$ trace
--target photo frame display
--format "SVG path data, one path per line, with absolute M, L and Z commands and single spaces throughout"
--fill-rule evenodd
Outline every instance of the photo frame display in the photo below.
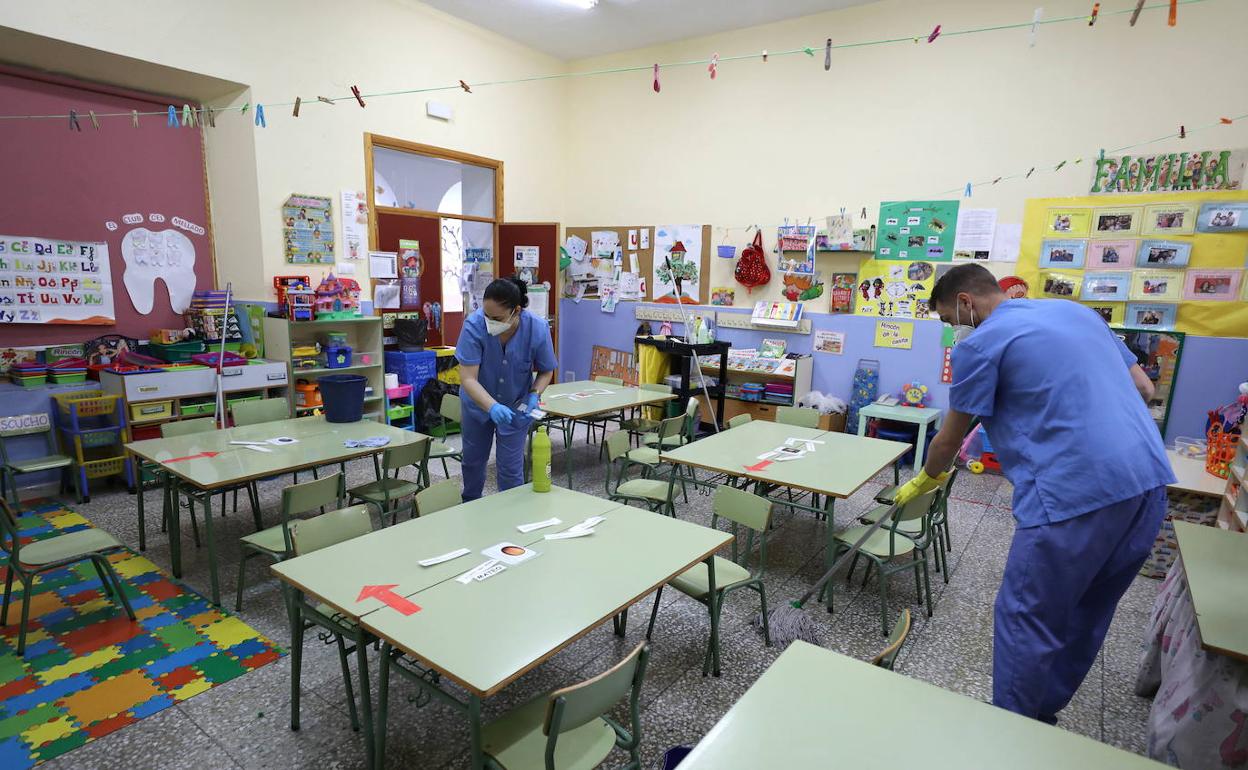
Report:
M 1044 268 L 1077 269 L 1084 267 L 1088 242 L 1081 239 L 1048 239 L 1042 240 L 1039 267 Z
M 1092 218 L 1092 209 L 1084 208 L 1050 208 L 1046 215 L 1044 235 L 1048 237 L 1061 238 L 1069 238 L 1088 237 L 1091 228 Z
M 1132 280 L 1129 298 L 1135 301 L 1158 302 L 1178 302 L 1182 295 L 1183 276 L 1180 272 L 1161 270 L 1137 270 L 1132 275 Z M 1133 323 L 1129 317 L 1126 323 Z
M 1085 262 L 1085 268 L 1091 270 L 1117 270 L 1128 269 L 1135 265 L 1139 241 L 1133 240 L 1092 240 L 1088 244 Z
M 1137 266 L 1142 267 L 1160 269 L 1183 268 L 1189 264 L 1192 246 L 1191 242 L 1161 240 L 1144 240 L 1140 244 L 1137 254 Z
M 1238 299 L 1243 270 L 1234 269 L 1189 269 L 1185 274 L 1183 299 L 1191 301 L 1234 301 Z
M 1081 293 L 1082 299 L 1086 302 L 1120 302 L 1125 301 L 1129 298 L 1131 279 L 1131 274 L 1126 272 L 1098 272 L 1085 272 Z
M 1209 202 L 1201 205 L 1196 224 L 1196 231 L 1203 233 L 1236 232 L 1248 231 L 1248 202 L 1236 201 L 1229 202 Z
M 1172 331 L 1175 325 L 1177 314 L 1177 305 L 1173 304 L 1145 303 L 1130 303 L 1126 305 L 1125 323 L 1130 326 L 1142 329 L 1162 331 Z
M 1112 302 L 1108 303 L 1083 301 L 1083 304 L 1095 312 L 1109 325 L 1115 327 L 1123 325 L 1125 316 L 1125 304 L 1121 302 Z
M 1090 235 L 1094 238 L 1120 238 L 1124 236 L 1139 235 L 1143 211 L 1142 207 L 1106 207 L 1093 209 Z
M 1074 299 L 1078 297 L 1080 286 L 1079 275 L 1072 273 L 1048 272 L 1041 272 L 1041 291 L 1043 296 L 1057 298 Z
M 1145 206 L 1141 227 L 1141 234 L 1162 236 L 1179 235 L 1192 235 L 1195 231 L 1199 208 L 1195 203 L 1187 204 L 1176 203 Z

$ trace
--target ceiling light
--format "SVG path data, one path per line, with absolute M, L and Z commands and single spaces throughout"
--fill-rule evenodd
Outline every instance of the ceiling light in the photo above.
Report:
M 598 0 L 560 0 L 563 4 L 575 7 L 584 10 L 589 10 L 593 8 L 597 5 Z

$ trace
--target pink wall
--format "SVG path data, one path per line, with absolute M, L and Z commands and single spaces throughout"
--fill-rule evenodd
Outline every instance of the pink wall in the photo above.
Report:
M 129 113 L 166 109 L 169 102 L 113 89 L 0 67 L 0 115 L 63 114 L 74 108 L 83 131 L 70 131 L 67 120 L 0 120 L 0 234 L 108 242 L 111 265 L 116 326 L 31 325 L 9 324 L 0 327 L 0 347 L 39 345 L 79 341 L 111 332 L 145 339 L 153 328 L 181 328 L 185 323 L 172 311 L 164 282 L 156 281 L 154 306 L 148 316 L 137 313 L 123 284 L 122 236 L 135 226 L 157 231 L 173 227 L 170 223 L 175 215 L 210 231 L 201 132 L 197 129 L 167 128 L 165 116 L 143 116 L 138 129 L 133 128 Z M 214 288 L 210 237 L 178 229 L 192 241 L 196 254 L 196 289 Z M 163 214 L 165 223 L 122 224 L 122 216 L 129 213 Z M 99 131 L 93 128 L 88 113 L 125 113 L 127 117 L 101 118 Z M 119 228 L 110 233 L 104 222 L 115 221 Z M 175 101 L 179 111 L 184 100 Z

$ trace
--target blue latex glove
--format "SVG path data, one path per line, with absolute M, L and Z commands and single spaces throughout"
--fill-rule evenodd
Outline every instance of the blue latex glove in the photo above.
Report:
M 513 410 L 499 403 L 495 403 L 489 410 L 489 418 L 497 425 L 511 424 L 514 416 Z
M 530 413 L 539 408 L 540 396 L 535 392 L 530 392 L 528 399 L 527 406 Z

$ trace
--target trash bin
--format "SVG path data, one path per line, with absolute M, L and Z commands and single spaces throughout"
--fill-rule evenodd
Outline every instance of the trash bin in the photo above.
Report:
M 347 423 L 361 421 L 367 378 L 357 374 L 334 374 L 320 377 L 317 381 L 323 403 L 326 421 L 334 423 Z

